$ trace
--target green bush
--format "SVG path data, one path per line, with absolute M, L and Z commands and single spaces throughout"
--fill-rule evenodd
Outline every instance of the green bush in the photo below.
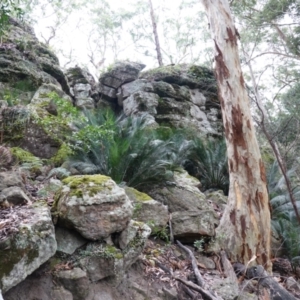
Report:
M 183 133 L 179 131 L 167 134 L 159 130 L 147 128 L 145 116 L 126 118 L 122 117 L 116 118 L 111 111 L 100 111 L 92 112 L 85 112 L 85 119 L 77 124 L 78 130 L 73 136 L 69 142 L 74 154 L 70 159 L 73 167 L 77 168 L 81 174 L 93 174 L 98 173 L 110 176 L 118 183 L 126 182 L 128 186 L 136 187 L 142 185 L 157 182 L 162 182 L 173 179 L 173 171 L 181 166 L 186 159 L 191 147 L 191 142 L 186 141 Z
M 199 138 L 195 138 L 193 142 L 193 149 L 190 156 L 189 155 L 189 160 L 186 164 L 186 168 L 190 174 L 199 179 L 202 186 L 202 190 L 214 189 L 218 189 L 223 190 L 226 195 L 228 194 L 229 186 L 229 180 L 228 165 L 226 145 L 225 140 L 210 140 L 206 142 Z
M 277 162 L 275 162 L 268 172 L 268 186 L 272 216 L 271 224 L 272 226 L 272 230 L 277 233 L 277 235 L 281 237 L 283 242 L 283 248 L 288 257 L 292 258 L 300 254 L 300 227 L 292 204 L 290 199 L 290 195 L 288 194 L 284 178 L 280 173 Z M 300 211 L 300 188 L 297 182 L 296 174 L 294 169 L 287 170 L 287 174 L 294 187 L 293 189 L 293 193 L 298 211 Z

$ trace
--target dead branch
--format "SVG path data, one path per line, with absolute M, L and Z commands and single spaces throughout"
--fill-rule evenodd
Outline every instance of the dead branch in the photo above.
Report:
M 182 245 L 178 240 L 177 242 L 178 246 L 188 254 L 191 260 L 193 269 L 197 282 L 200 287 L 204 287 L 204 280 L 198 268 L 196 259 L 191 250 L 187 248 L 188 247 Z
M 212 293 L 211 292 L 206 290 L 190 281 L 187 281 L 181 278 L 176 276 L 175 279 L 184 284 L 188 287 L 192 289 L 201 293 L 206 299 L 211 300 L 224 300 L 221 297 L 212 295 Z

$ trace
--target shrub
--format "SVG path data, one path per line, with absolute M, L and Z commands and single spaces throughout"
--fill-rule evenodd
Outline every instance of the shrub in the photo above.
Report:
M 280 174 L 277 162 L 275 162 L 268 172 L 268 186 L 272 216 L 271 224 L 272 226 L 272 230 L 278 234 L 283 239 L 283 247 L 289 258 L 292 258 L 300 254 L 300 227 L 293 207 L 288 194 L 283 176 Z M 293 192 L 298 210 L 300 212 L 300 188 L 297 182 L 296 174 L 293 168 L 286 173 L 294 186 Z
M 228 194 L 229 186 L 228 162 L 227 157 L 226 145 L 225 140 L 210 140 L 205 142 L 199 138 L 195 138 L 193 142 L 193 149 L 190 156 L 189 155 L 189 160 L 186 164 L 186 168 L 190 174 L 198 178 L 201 182 L 202 188 L 203 190 L 214 189 L 219 189 L 223 190 L 225 194 Z
M 70 144 L 74 154 L 71 158 L 72 166 L 76 168 L 83 174 L 92 174 L 99 173 L 110 176 L 118 183 L 125 181 L 127 185 L 135 187 L 156 182 L 161 182 L 172 179 L 173 171 L 177 168 L 181 166 L 186 158 L 191 147 L 191 143 L 186 141 L 182 132 L 174 132 L 166 137 L 164 133 L 155 129 L 147 128 L 145 115 L 137 117 L 124 118 L 124 116 L 116 118 L 111 111 L 86 112 L 84 121 L 79 122 L 77 126 L 79 130 L 73 135 Z

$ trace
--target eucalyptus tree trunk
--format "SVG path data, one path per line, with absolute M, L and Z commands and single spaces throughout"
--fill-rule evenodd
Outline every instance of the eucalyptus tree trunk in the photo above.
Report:
M 163 66 L 162 56 L 161 51 L 158 34 L 157 29 L 157 25 L 156 21 L 153 7 L 152 2 L 152 0 L 149 0 L 150 12 L 152 24 L 153 32 L 154 37 L 155 41 L 156 50 L 157 58 L 159 65 L 159 66 Z
M 202 0 L 208 16 L 215 47 L 215 72 L 217 78 L 227 147 L 230 178 L 230 183 L 228 203 L 216 232 L 216 241 L 220 248 L 224 249 L 232 261 L 237 261 L 247 264 L 250 260 L 257 264 L 263 265 L 267 270 L 271 272 L 270 249 L 270 213 L 266 181 L 265 171 L 255 134 L 255 130 L 251 115 L 249 102 L 240 65 L 237 42 L 239 36 L 232 20 L 228 0 Z

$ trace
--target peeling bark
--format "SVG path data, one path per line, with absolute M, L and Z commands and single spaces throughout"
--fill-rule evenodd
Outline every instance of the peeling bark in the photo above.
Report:
M 246 264 L 256 255 L 254 263 L 262 265 L 271 272 L 270 249 L 270 214 L 265 172 L 255 134 L 255 130 L 251 116 L 249 100 L 245 87 L 238 54 L 237 41 L 239 37 L 232 20 L 228 0 L 202 0 L 207 12 L 215 46 L 215 71 L 218 83 L 227 147 L 230 176 L 230 183 L 228 203 L 217 231 L 217 240 L 221 248 L 225 249 L 231 261 Z

